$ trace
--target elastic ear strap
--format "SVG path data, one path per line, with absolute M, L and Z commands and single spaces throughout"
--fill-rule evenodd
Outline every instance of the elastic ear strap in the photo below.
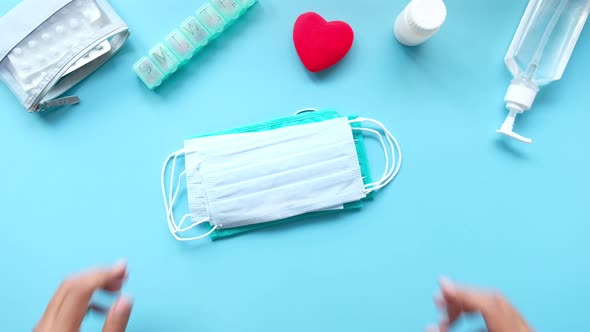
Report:
M 180 184 L 182 176 L 186 173 L 186 170 L 181 173 L 178 177 L 178 183 L 176 189 L 177 190 L 173 190 L 174 181 L 175 177 L 176 163 L 177 160 L 180 155 L 184 154 L 184 148 L 167 157 L 162 169 L 162 177 L 161 179 L 162 191 L 167 218 L 168 225 L 171 233 L 175 233 L 180 230 L 175 221 L 174 214 L 174 204 L 178 195 L 180 188 Z M 168 197 L 166 197 L 165 181 L 165 171 L 167 166 L 170 161 L 172 161 L 172 166 L 170 174 L 169 184 Z
M 182 219 L 178 226 L 179 227 L 180 227 L 178 234 L 179 233 L 185 232 L 209 221 L 208 219 L 203 219 L 193 223 L 185 228 L 181 228 L 185 221 L 188 219 L 194 217 L 191 215 L 185 215 Z M 176 232 L 171 234 L 173 235 L 173 236 L 176 240 L 185 242 L 189 241 L 193 241 L 203 239 L 209 236 L 215 231 L 216 231 L 218 227 L 214 226 L 206 233 L 199 236 L 187 238 L 185 238 L 178 236 Z
M 313 108 L 303 108 L 305 109 L 298 110 L 298 111 L 293 114 L 296 115 L 297 115 L 308 112 L 314 112 L 319 111 L 319 109 Z
M 365 189 L 367 190 L 383 182 L 391 173 L 393 169 L 390 166 L 388 148 L 386 145 L 382 135 L 377 131 L 372 129 L 364 128 L 352 128 L 355 130 L 366 132 L 370 133 L 376 136 L 380 143 L 384 152 L 385 162 L 386 167 L 385 168 L 382 176 L 379 181 L 373 182 L 365 185 Z
M 176 201 L 181 187 L 182 179 L 186 174 L 190 168 L 188 168 L 182 172 L 178 175 L 178 179 L 177 181 L 176 188 L 174 191 L 174 195 L 172 195 L 172 188 L 174 179 L 172 173 L 170 181 L 169 201 L 169 205 L 170 211 L 169 210 L 170 221 L 175 230 L 179 232 L 181 226 L 177 226 L 174 216 L 174 205 Z M 183 222 L 187 216 L 189 217 L 192 215 L 188 214 L 182 217 Z M 176 157 L 173 163 L 173 168 L 174 170 Z
M 374 130 L 367 128 L 360 128 L 350 127 L 354 129 L 372 133 L 378 136 L 384 150 L 386 162 L 386 167 L 382 178 L 378 181 L 366 185 L 366 190 L 367 194 L 380 189 L 388 185 L 397 175 L 401 169 L 402 159 L 402 153 L 400 145 L 396 138 L 391 133 L 382 123 L 376 120 L 367 118 L 359 118 L 349 121 L 349 123 L 359 123 L 366 122 L 374 124 L 382 130 L 390 148 L 391 154 L 391 162 L 389 159 L 389 155 L 386 148 L 381 134 Z
M 173 221 L 173 212 L 171 219 L 172 205 L 172 189 L 176 163 L 178 156 L 184 153 L 184 149 L 183 149 L 171 154 L 166 158 L 162 167 L 161 174 L 161 187 L 164 204 L 166 213 L 167 221 L 169 228 L 170 232 L 173 233 L 177 230 L 177 228 Z M 165 183 L 165 176 L 166 168 L 172 159 L 172 168 L 170 178 L 170 186 L 169 190 L 170 194 L 167 198 Z
M 178 235 L 179 233 L 183 233 L 209 221 L 207 217 L 194 223 L 184 228 L 182 228 L 186 220 L 194 217 L 193 215 L 189 214 L 184 215 L 179 224 L 176 224 L 174 214 L 174 204 L 179 194 L 182 177 L 186 176 L 186 173 L 195 168 L 200 164 L 200 161 L 188 166 L 185 170 L 178 175 L 178 180 L 175 191 L 173 190 L 175 177 L 176 161 L 180 155 L 187 153 L 187 150 L 183 149 L 169 155 L 166 159 L 162 167 L 161 176 L 161 186 L 162 192 L 169 230 L 174 238 L 179 241 L 188 241 L 199 240 L 207 237 L 213 233 L 217 228 L 217 226 L 213 227 L 210 231 L 200 236 L 188 238 L 183 238 Z M 165 177 L 165 171 L 171 160 L 172 162 L 172 168 L 170 174 L 168 196 L 166 192 Z

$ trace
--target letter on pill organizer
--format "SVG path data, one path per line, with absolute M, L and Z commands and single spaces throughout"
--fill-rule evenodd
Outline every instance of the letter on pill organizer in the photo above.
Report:
M 228 23 L 232 23 L 234 21 L 240 16 L 242 12 L 242 8 L 239 3 L 235 0 L 211 0 L 211 2 L 215 8 L 219 11 Z
M 208 43 L 210 36 L 209 32 L 205 29 L 201 23 L 197 21 L 195 17 L 192 16 L 188 18 L 181 24 L 180 29 L 183 33 L 190 41 L 195 47 L 197 51 Z
M 226 22 L 218 11 L 209 3 L 207 3 L 197 10 L 195 13 L 196 18 L 204 25 L 211 35 L 211 39 L 213 39 L 219 35 L 222 32 L 226 25 Z
M 196 49 L 194 45 L 188 40 L 186 36 L 181 33 L 178 29 L 174 29 L 165 39 L 165 43 L 178 59 L 180 59 L 182 64 L 186 63 L 193 55 Z
M 177 70 L 180 63 L 179 61 L 163 43 L 159 43 L 149 51 L 149 56 L 162 72 L 167 76 L 173 73 Z
M 136 73 L 149 89 L 153 89 L 160 85 L 164 79 L 164 75 L 152 61 L 146 57 L 142 57 L 133 67 Z

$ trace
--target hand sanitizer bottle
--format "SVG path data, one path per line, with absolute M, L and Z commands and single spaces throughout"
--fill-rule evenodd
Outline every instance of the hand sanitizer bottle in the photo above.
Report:
M 530 0 L 527 8 L 505 58 L 506 65 L 514 77 L 505 96 L 506 107 L 509 113 L 505 121 L 497 132 L 530 144 L 532 140 L 513 132 L 513 126 L 517 115 L 530 109 L 538 92 L 541 87 L 561 78 L 590 11 L 590 0 Z

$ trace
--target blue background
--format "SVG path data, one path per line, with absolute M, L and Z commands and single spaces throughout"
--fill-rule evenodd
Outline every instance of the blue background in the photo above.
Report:
M 435 38 L 418 48 L 404 48 L 395 42 L 391 25 L 406 1 L 264 0 L 156 92 L 146 89 L 130 69 L 134 62 L 202 3 L 198 1 L 111 1 L 133 32 L 120 54 L 73 90 L 83 101 L 76 107 L 39 114 L 27 114 L 5 86 L 1 86 L 0 194 L 1 322 L 3 331 L 30 331 L 62 278 L 79 270 L 127 258 L 131 276 L 124 290 L 136 300 L 128 331 L 418 331 L 438 317 L 431 300 L 441 274 L 463 283 L 500 288 L 539 331 L 582 331 L 590 326 L 589 297 L 590 208 L 588 190 L 590 186 L 588 62 L 590 55 L 590 29 L 584 31 L 562 81 L 542 90 L 531 112 L 519 118 L 516 130 L 536 140 L 531 146 L 506 140 L 494 134 L 506 115 L 502 100 L 511 78 L 502 61 L 527 2 L 523 0 L 448 1 L 448 20 Z M 182 147 L 183 138 L 289 115 L 302 107 L 334 108 L 343 114 L 357 114 L 382 120 L 400 140 L 406 159 L 399 177 L 361 211 L 261 231 L 219 242 L 178 243 L 168 234 L 159 185 L 160 167 L 166 155 Z M 306 72 L 296 56 L 291 37 L 295 17 L 306 11 L 316 11 L 329 20 L 346 20 L 357 33 L 352 51 L 337 67 L 315 76 Z M 370 142 L 370 154 L 375 175 L 382 170 L 378 143 Z M 102 320 L 98 316 L 87 321 L 87 331 L 98 331 Z M 7 11 L 17 0 L 1 2 L 0 10 Z

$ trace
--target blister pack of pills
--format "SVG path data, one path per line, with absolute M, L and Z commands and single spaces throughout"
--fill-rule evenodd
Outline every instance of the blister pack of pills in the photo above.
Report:
M 75 96 L 59 97 L 96 70 L 116 53 L 127 39 L 129 34 L 127 26 L 106 0 L 24 0 L 0 20 L 0 31 L 11 31 L 0 36 L 0 77 L 29 112 L 35 112 L 66 104 L 79 103 L 79 98 Z

